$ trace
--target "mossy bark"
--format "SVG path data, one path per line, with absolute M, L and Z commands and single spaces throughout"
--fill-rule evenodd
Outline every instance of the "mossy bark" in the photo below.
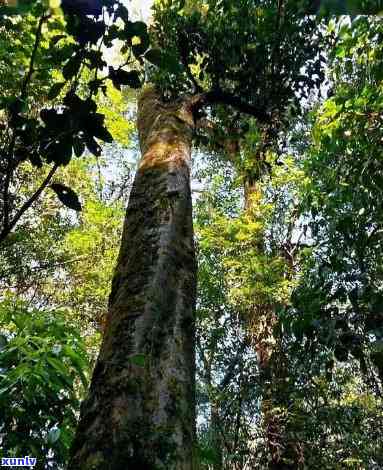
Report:
M 102 346 L 94 372 L 88 397 L 82 406 L 79 424 L 73 447 L 68 470 L 195 470 L 193 452 L 195 438 L 195 360 L 194 356 L 196 267 L 193 236 L 190 182 L 190 166 L 193 119 L 184 103 L 164 104 L 152 87 L 142 93 L 138 106 L 138 127 L 142 156 L 131 193 L 126 215 L 120 252 L 113 281 L 109 311 Z

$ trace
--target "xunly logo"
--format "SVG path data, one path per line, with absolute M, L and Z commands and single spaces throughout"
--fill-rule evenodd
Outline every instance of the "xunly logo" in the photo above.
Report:
M 37 459 L 32 457 L 27 456 L 25 457 L 12 457 L 2 458 L 1 461 L 1 466 L 10 467 L 14 466 L 29 467 L 34 467 L 36 464 Z

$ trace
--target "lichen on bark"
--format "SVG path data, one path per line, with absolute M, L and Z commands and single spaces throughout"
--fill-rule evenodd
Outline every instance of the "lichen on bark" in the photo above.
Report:
M 103 342 L 93 376 L 88 398 L 84 401 L 69 466 L 69 470 L 130 470 L 194 470 L 193 446 L 195 441 L 194 350 L 196 264 L 194 250 L 190 180 L 190 166 L 193 119 L 184 102 L 165 104 L 153 88 L 147 88 L 141 95 L 138 105 L 138 127 L 142 157 L 134 182 L 126 214 L 120 252 L 114 276 Z M 146 361 L 141 366 L 131 359 L 142 354 Z

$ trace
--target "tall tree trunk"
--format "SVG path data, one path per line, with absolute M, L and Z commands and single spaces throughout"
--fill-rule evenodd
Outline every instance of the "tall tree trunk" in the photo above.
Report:
M 120 252 L 110 297 L 110 304 L 101 351 L 94 371 L 88 398 L 83 404 L 78 428 L 73 447 L 69 470 L 194 470 L 195 414 L 195 300 L 196 268 L 193 237 L 190 180 L 190 166 L 193 118 L 185 103 L 164 104 L 152 87 L 142 93 L 138 106 L 138 127 L 142 158 L 134 183 L 127 210 Z
M 278 344 L 273 340 L 273 331 L 277 321 L 273 305 L 265 299 L 265 303 L 257 305 L 253 312 L 249 312 L 249 329 L 258 359 L 259 372 L 263 390 L 261 407 L 269 457 L 269 470 L 286 470 L 298 468 L 298 458 L 294 444 L 286 437 L 286 432 L 283 413 L 282 411 L 286 405 L 286 397 L 284 392 L 286 375 L 286 371 L 283 354 Z M 251 218 L 255 203 L 261 199 L 260 189 L 256 182 L 244 180 L 244 210 Z M 260 254 L 265 252 L 264 240 L 260 238 L 257 247 Z

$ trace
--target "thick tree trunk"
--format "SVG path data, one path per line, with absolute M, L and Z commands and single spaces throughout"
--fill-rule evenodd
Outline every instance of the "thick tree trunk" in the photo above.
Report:
M 128 205 L 121 247 L 110 298 L 110 306 L 102 345 L 87 400 L 83 403 L 79 425 L 73 447 L 69 470 L 194 470 L 195 412 L 195 360 L 194 356 L 196 267 L 194 250 L 190 182 L 190 166 L 193 119 L 185 104 L 164 104 L 152 88 L 148 88 L 141 96 L 138 107 L 138 126 L 142 157 Z

